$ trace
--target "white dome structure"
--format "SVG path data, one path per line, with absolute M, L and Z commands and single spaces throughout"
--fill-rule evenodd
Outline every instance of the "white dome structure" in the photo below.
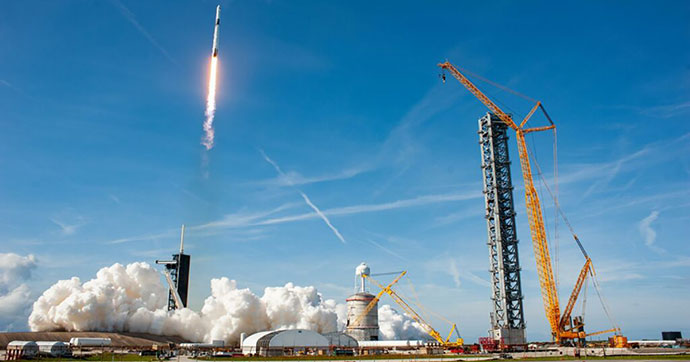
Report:
M 292 329 L 290 330 L 264 331 L 253 334 L 247 337 L 243 340 L 241 348 L 244 355 L 272 356 L 295 355 L 305 354 L 318 355 L 327 354 L 329 350 L 329 340 L 321 334 L 310 330 L 298 329 Z

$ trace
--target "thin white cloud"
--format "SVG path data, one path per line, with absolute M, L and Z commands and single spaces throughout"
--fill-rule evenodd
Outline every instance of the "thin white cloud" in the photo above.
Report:
M 455 260 L 451 258 L 449 263 L 448 270 L 452 277 L 456 287 L 459 288 L 461 287 L 460 272 L 459 272 L 457 264 Z
M 482 197 L 481 192 L 472 192 L 468 193 L 453 193 L 425 195 L 410 199 L 406 199 L 377 204 L 366 204 L 349 206 L 325 210 L 324 214 L 328 216 L 340 216 L 383 211 L 392 210 L 441 203 L 467 200 Z M 274 218 L 261 221 L 256 225 L 267 225 L 306 220 L 317 216 L 311 213 L 301 214 Z
M 51 218 L 50 221 L 59 226 L 61 230 L 64 235 L 71 235 L 75 234 L 78 229 L 86 223 L 82 217 L 78 217 L 76 222 L 71 224 L 63 221 L 56 218 Z
M 353 178 L 363 173 L 370 171 L 373 168 L 367 167 L 355 167 L 353 168 L 349 168 L 337 173 L 308 177 L 294 171 L 286 172 L 273 179 L 261 181 L 257 183 L 261 185 L 274 186 L 294 186 L 311 184 L 325 182 L 343 180 Z
M 14 253 L 0 253 L 0 291 L 20 282 L 27 280 L 31 277 L 32 271 L 37 268 L 37 261 L 34 255 L 30 254 L 26 256 L 22 256 Z
M 188 229 L 193 230 L 198 230 L 218 228 L 237 228 L 255 225 L 262 219 L 279 212 L 295 207 L 298 203 L 290 202 L 292 203 L 286 203 L 270 210 L 258 212 L 246 212 L 242 211 L 225 215 L 223 219 L 196 226 L 193 226 Z
M 273 217 L 270 216 L 295 207 L 300 204 L 291 202 L 267 211 L 249 212 L 244 211 L 228 214 L 221 219 L 203 224 L 188 227 L 187 230 L 204 230 L 235 229 L 259 226 L 266 226 L 308 220 L 321 217 L 314 212 L 283 216 Z M 323 210 L 322 214 L 327 217 L 338 216 L 344 216 L 409 208 L 443 203 L 463 201 L 482 197 L 481 192 L 468 192 L 466 193 L 451 193 L 424 195 L 409 199 L 405 199 L 376 204 L 361 204 Z M 171 237 L 178 234 L 179 230 L 171 230 L 155 234 L 147 234 L 115 239 L 103 243 L 109 244 L 117 244 L 136 241 L 152 240 Z
M 665 250 L 655 245 L 657 235 L 656 231 L 652 228 L 651 224 L 658 219 L 659 213 L 658 211 L 654 210 L 646 217 L 641 220 L 638 225 L 638 229 L 644 240 L 645 245 L 654 251 L 660 253 Z
M 31 254 L 24 256 L 13 253 L 0 253 L 0 331 L 17 330 L 27 329 L 26 323 L 33 300 L 31 290 L 24 282 L 31 278 L 33 272 L 38 266 L 35 256 Z
M 176 235 L 175 231 L 170 230 L 165 232 L 154 234 L 147 234 L 130 237 L 121 238 L 108 241 L 104 242 L 104 244 L 119 244 L 128 242 L 137 241 L 153 240 L 163 238 L 168 238 L 172 237 Z
M 322 219 L 340 241 L 345 244 L 347 242 L 339 231 L 331 222 L 328 218 L 309 198 L 304 192 L 300 190 L 295 187 L 304 200 L 307 205 L 315 212 L 318 217 Z M 260 150 L 263 157 L 269 164 L 271 164 L 279 175 L 284 176 L 285 174 L 275 162 L 262 150 Z M 293 187 L 295 185 L 289 184 Z
M 623 168 L 624 165 L 629 162 L 640 158 L 651 153 L 651 147 L 646 146 L 641 149 L 629 155 L 623 157 L 616 161 L 601 165 L 601 173 L 604 177 L 593 184 L 585 191 L 584 196 L 588 196 L 599 189 L 607 186 L 619 173 Z
M 138 21 L 133 13 L 118 0 L 111 0 L 114 5 L 118 7 L 120 11 L 123 15 L 140 33 L 172 63 L 177 64 L 176 60 L 172 57 L 166 49 L 161 46 L 158 42 Z
M 405 261 L 408 261 L 408 259 L 399 254 L 394 251 L 371 239 L 372 238 L 367 238 L 366 241 L 387 253 L 395 257 Z

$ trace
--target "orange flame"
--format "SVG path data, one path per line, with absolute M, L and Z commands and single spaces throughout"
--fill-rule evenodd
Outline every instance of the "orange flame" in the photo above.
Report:
M 218 57 L 212 57 L 209 78 L 207 102 L 205 114 L 206 115 L 206 119 L 203 125 L 203 128 L 205 132 L 205 136 L 202 143 L 209 151 L 214 145 L 214 133 L 213 124 L 216 107 L 216 86 Z

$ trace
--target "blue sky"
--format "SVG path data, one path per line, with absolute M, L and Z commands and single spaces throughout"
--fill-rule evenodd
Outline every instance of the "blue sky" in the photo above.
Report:
M 366 260 L 375 272 L 406 269 L 422 303 L 457 323 L 468 341 L 487 333 L 489 308 L 488 261 L 476 128 L 486 109 L 453 79 L 442 85 L 436 64 L 445 59 L 543 102 L 557 125 L 560 203 L 592 257 L 607 299 L 623 332 L 633 338 L 660 338 L 660 330 L 680 330 L 689 336 L 690 252 L 687 248 L 690 217 L 690 47 L 690 4 L 684 2 L 477 3 L 221 1 L 220 69 L 216 119 L 216 147 L 206 155 L 200 143 L 215 2 L 149 1 L 4 1 L 0 9 L 0 253 L 35 254 L 39 264 L 28 284 L 36 296 L 55 281 L 76 275 L 87 280 L 102 266 L 163 258 L 176 250 L 179 224 L 188 224 L 187 249 L 192 256 L 192 308 L 200 308 L 212 277 L 226 276 L 255 291 L 289 282 L 317 286 L 324 296 L 342 301 L 352 290 L 354 266 Z M 525 212 L 516 149 L 511 141 L 528 339 L 548 339 Z M 560 221 L 559 276 L 563 304 L 583 260 Z M 552 134 L 546 133 L 527 138 L 548 181 L 553 182 Z M 478 85 L 517 115 L 527 113 L 530 103 L 478 80 Z M 587 315 L 590 331 L 609 327 L 590 289 Z M 323 211 L 344 238 L 343 244 L 304 201 L 301 191 Z M 541 187 L 549 233 L 554 231 L 553 206 Z M 282 168 L 283 177 L 262 157 L 261 150 Z M 450 327 L 435 319 L 439 331 Z

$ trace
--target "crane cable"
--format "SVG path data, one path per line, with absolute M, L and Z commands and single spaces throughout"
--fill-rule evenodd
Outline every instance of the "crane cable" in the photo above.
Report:
M 534 164 L 535 164 L 540 181 L 543 183 L 550 196 L 554 199 L 554 203 L 558 212 L 561 216 L 569 229 L 581 251 L 586 258 L 590 258 L 588 255 L 574 231 L 572 226 L 561 208 L 559 203 L 550 189 L 544 178 L 540 167 L 535 158 Z M 602 295 L 598 281 L 594 272 L 590 269 L 590 273 L 594 287 L 606 315 L 612 325 L 619 330 L 621 330 L 613 318 L 606 301 Z M 528 152 L 534 160 L 534 157 L 528 149 Z
M 425 307 L 417 299 L 417 302 L 412 302 L 412 304 L 416 306 L 418 310 L 421 310 L 427 312 L 440 319 L 450 324 L 451 325 L 456 324 L 456 330 L 455 328 L 456 335 L 461 338 L 461 337 L 457 328 L 457 324 L 449 320 L 449 319 L 440 314 L 429 309 Z M 394 291 L 403 301 L 410 300 L 406 295 L 397 290 L 398 291 Z M 408 276 L 407 280 L 413 291 L 416 295 L 416 292 Z M 424 321 L 430 320 L 425 315 L 421 315 Z M 433 326 L 430 325 L 422 327 L 426 328 L 431 328 L 433 331 Z
M 555 188 L 555 194 L 551 195 L 556 206 L 554 210 L 554 219 L 553 234 L 555 258 L 554 259 L 555 265 L 556 283 L 557 291 L 560 282 L 559 263 L 559 245 L 558 222 L 558 215 L 559 211 L 558 202 L 558 197 L 559 193 L 558 186 L 557 137 L 556 128 L 553 128 L 553 156 Z M 495 87 L 524 99 L 532 103 L 537 103 L 537 100 L 512 89 L 499 83 L 486 78 L 463 67 L 455 66 L 465 74 L 469 75 Z M 507 105 L 500 101 L 498 97 L 492 96 L 493 100 L 509 110 L 514 115 L 522 116 L 513 110 Z M 548 120 L 552 125 L 553 122 L 543 106 L 539 106 Z M 534 148 L 534 141 L 529 144 Z M 534 157 L 536 162 L 536 157 Z
M 498 88 L 522 98 L 529 101 L 533 103 L 537 103 L 537 100 L 511 89 L 496 82 L 490 80 L 459 66 L 456 66 L 456 68 L 460 69 L 463 73 L 468 74 Z
M 601 292 L 599 284 L 595 274 L 591 274 L 592 276 L 592 281 L 595 288 L 595 290 L 599 298 L 602 305 L 602 307 L 606 315 L 613 327 L 620 331 L 620 327 L 619 326 L 615 321 L 610 311 L 609 310 L 608 305 Z
M 553 128 L 554 169 L 555 189 L 555 195 L 551 190 L 545 180 L 534 155 L 537 151 L 531 152 L 528 147 L 526 152 L 536 161 L 534 162 L 539 177 L 554 202 L 555 208 L 555 221 L 554 232 L 556 259 L 555 258 L 556 268 L 556 283 L 558 286 L 559 280 L 558 274 L 559 254 L 559 242 L 557 225 L 559 213 L 571 233 L 583 255 L 588 259 L 588 255 L 579 239 L 575 233 L 573 228 L 560 206 L 558 199 L 558 181 L 557 158 L 557 139 L 556 128 Z M 500 89 L 534 103 L 539 101 L 481 76 L 466 69 L 461 67 L 457 67 L 463 72 L 483 81 Z M 620 329 L 613 319 L 606 302 L 600 290 L 599 284 L 595 274 L 590 269 L 590 274 L 592 277 L 592 281 L 607 318 L 615 328 Z M 550 124 L 554 125 L 552 120 L 542 105 L 540 108 Z M 535 142 L 531 142 L 532 147 Z M 511 111 L 510 107 L 506 107 Z
M 554 207 L 554 237 L 555 271 L 556 285 L 557 291 L 559 288 L 560 277 L 559 270 L 559 251 L 560 243 L 558 229 L 558 210 Z M 557 145 L 557 135 L 556 128 L 553 128 L 553 158 L 554 180 L 554 190 L 555 188 L 554 197 L 554 204 L 558 203 L 559 192 L 558 185 L 558 168 Z

